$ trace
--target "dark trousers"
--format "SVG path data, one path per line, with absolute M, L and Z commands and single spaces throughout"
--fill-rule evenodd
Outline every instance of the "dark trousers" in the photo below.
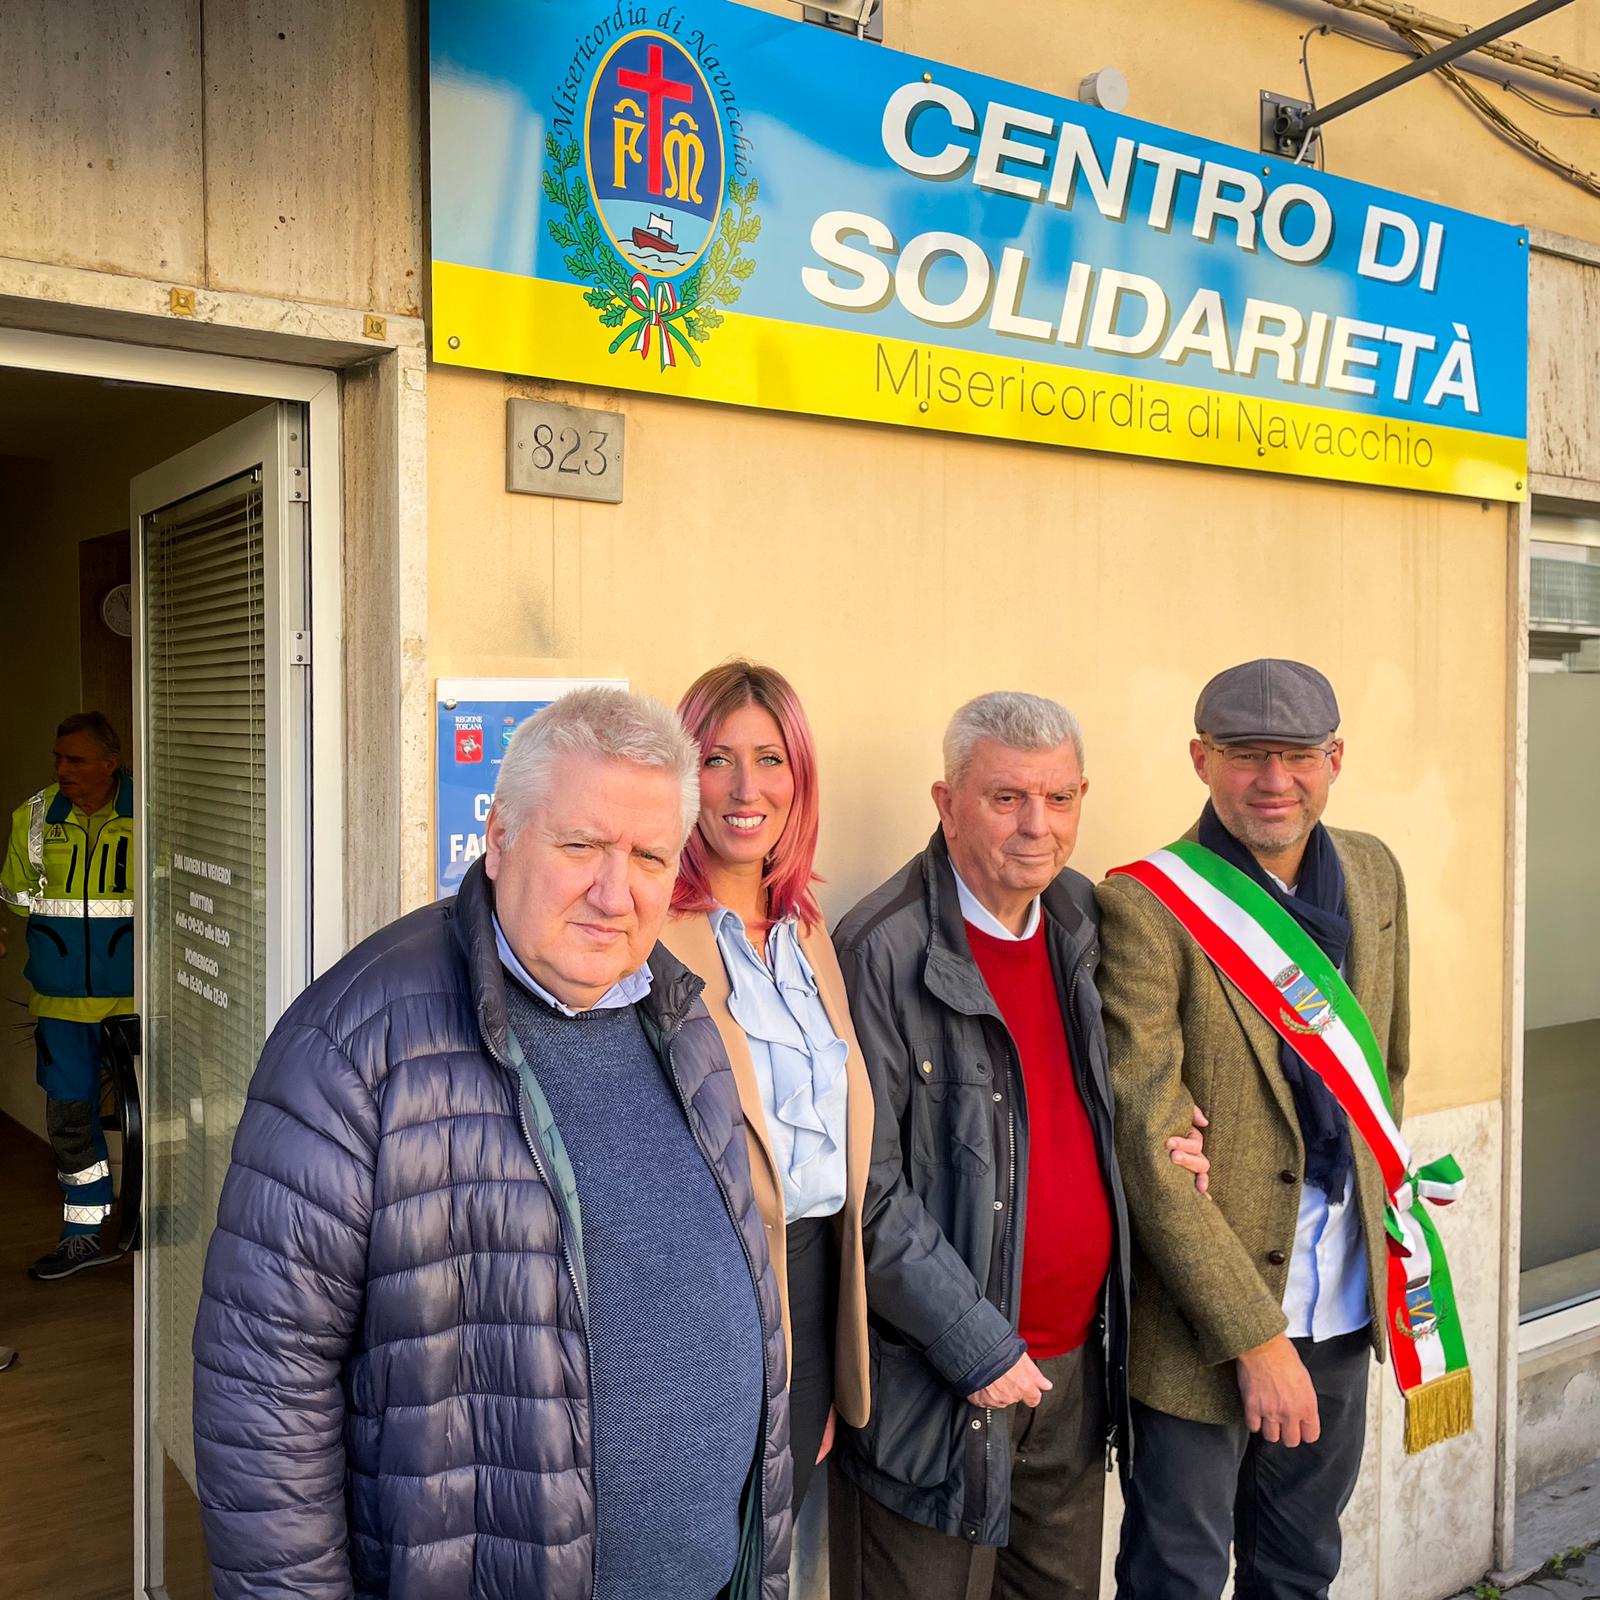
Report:
M 1325 1600 L 1341 1563 L 1340 1517 L 1355 1487 L 1364 1443 L 1370 1340 L 1366 1329 L 1321 1342 L 1293 1341 L 1316 1389 L 1321 1430 L 1318 1443 L 1291 1448 L 1264 1442 L 1242 1423 L 1217 1425 L 1188 1421 L 1135 1403 L 1133 1407 L 1133 1472 L 1127 1495 L 1117 1567 L 1117 1600 L 1218 1600 L 1228 1577 L 1230 1542 L 1235 1550 L 1235 1600 Z
M 979 1546 L 903 1518 L 859 1491 L 839 1473 L 830 1473 L 831 1568 L 833 1600 L 1095 1600 L 1099 1592 L 1105 1479 L 1103 1361 L 1093 1335 L 1088 1346 L 1038 1364 L 1054 1386 L 1038 1407 L 1012 1406 L 1010 1420 L 1012 1490 L 1009 1541 L 1003 1549 Z
M 100 1025 L 40 1017 L 35 1022 L 37 1080 L 46 1091 L 46 1122 L 63 1196 L 63 1237 L 98 1234 L 114 1198 L 108 1162 L 108 1150 L 99 1117 Z
M 790 1223 L 786 1229 L 789 1310 L 792 1347 L 790 1389 L 791 1444 L 793 1464 L 793 1504 L 797 1514 L 812 1478 L 834 1392 L 839 1272 L 836 1216 Z

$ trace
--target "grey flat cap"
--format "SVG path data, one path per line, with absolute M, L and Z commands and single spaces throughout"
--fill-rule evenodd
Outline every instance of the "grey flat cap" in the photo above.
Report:
M 1341 719 L 1334 691 L 1327 678 L 1310 666 L 1291 660 L 1264 658 L 1231 667 L 1213 677 L 1202 690 L 1195 708 L 1195 729 L 1220 745 L 1262 740 L 1308 745 L 1318 744 L 1335 733 Z

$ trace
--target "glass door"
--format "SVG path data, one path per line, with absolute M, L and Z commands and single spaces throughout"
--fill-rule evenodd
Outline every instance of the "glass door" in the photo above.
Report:
M 1600 1298 L 1600 1208 L 1593 1203 L 1593 1157 L 1587 1133 L 1600 1118 L 1600 790 L 1600 519 L 1535 512 L 1532 530 L 1529 624 L 1526 934 L 1520 1314 L 1524 1321 Z
M 142 873 L 137 980 L 143 1026 L 141 1085 L 146 1133 L 145 1222 L 137 1298 L 136 1449 L 139 1593 L 161 1600 L 203 1600 L 211 1594 L 197 1501 L 191 1410 L 191 1343 L 206 1250 L 248 1082 L 266 1034 L 288 1000 L 307 982 L 311 911 L 306 830 L 309 711 L 304 423 L 299 407 L 275 403 L 134 480 L 131 486 L 136 659 L 142 666 L 135 718 L 143 782 L 139 796 Z

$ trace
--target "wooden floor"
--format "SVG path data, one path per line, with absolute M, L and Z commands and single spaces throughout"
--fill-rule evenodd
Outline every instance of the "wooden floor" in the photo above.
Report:
M 131 1261 L 90 1269 L 55 1284 L 34 1283 L 25 1276 L 26 1265 L 52 1247 L 59 1233 L 60 1199 L 48 1146 L 0 1114 L 0 1343 L 19 1349 L 17 1364 L 0 1375 L 0 1569 L 4 1593 L 33 1600 L 127 1600 L 132 1588 L 133 1515 L 132 1362 L 133 1273 Z

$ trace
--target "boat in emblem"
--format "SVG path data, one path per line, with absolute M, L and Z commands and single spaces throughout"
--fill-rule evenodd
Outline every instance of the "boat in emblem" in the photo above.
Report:
M 648 226 L 644 228 L 635 227 L 632 231 L 632 240 L 636 248 L 653 250 L 665 254 L 678 253 L 679 247 L 672 241 L 673 225 L 672 218 L 652 211 L 648 219 Z

